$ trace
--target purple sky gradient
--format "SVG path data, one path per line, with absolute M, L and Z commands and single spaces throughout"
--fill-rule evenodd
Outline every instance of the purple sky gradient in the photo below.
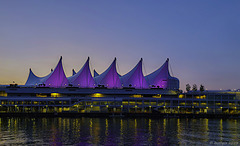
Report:
M 165 62 L 166 58 L 170 58 L 169 62 L 175 77 L 179 78 L 180 82 L 180 88 L 185 89 L 185 84 L 203 84 L 208 89 L 236 89 L 240 88 L 240 19 L 240 1 L 236 0 L 226 1 L 227 0 L 177 1 L 140 1 L 136 0 L 126 1 L 113 1 L 109 0 L 99 1 L 81 1 L 75 0 L 67 1 L 55 0 L 47 1 L 2 0 L 0 3 L 0 84 L 8 84 L 14 81 L 19 84 L 25 84 L 30 67 L 37 76 L 44 76 L 50 73 L 50 69 L 55 67 L 60 56 L 63 56 L 63 66 L 67 76 L 71 76 L 73 67 L 77 72 L 81 68 L 89 55 L 90 59 L 90 68 L 92 72 L 95 68 L 100 74 L 111 64 L 114 57 L 117 57 L 117 69 L 120 74 L 123 75 L 131 70 L 142 57 L 143 59 L 143 71 L 144 75 L 148 74 L 156 70 Z

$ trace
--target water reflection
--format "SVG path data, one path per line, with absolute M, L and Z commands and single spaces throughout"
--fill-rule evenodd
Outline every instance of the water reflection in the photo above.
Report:
M 174 118 L 166 119 L 132 118 L 84 118 L 86 117 L 78 118 L 9 118 L 5 117 L 0 119 L 0 145 L 51 145 L 83 145 L 87 144 L 106 145 L 173 145 L 182 145 L 211 144 L 214 142 L 235 142 L 234 144 L 239 144 L 240 138 L 240 119 L 231 119 L 227 120 L 223 119 L 180 119 Z

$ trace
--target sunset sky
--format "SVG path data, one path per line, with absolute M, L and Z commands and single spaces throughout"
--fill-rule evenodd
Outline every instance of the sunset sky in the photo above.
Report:
M 169 1 L 123 0 L 119 1 L 105 0 L 102 1 L 98 0 L 68 0 L 26 0 L 0 0 L 0 84 L 8 84 L 14 81 L 19 84 L 25 84 L 29 71 L 30 67 L 37 76 L 46 76 L 50 71 L 50 69 L 55 67 L 60 57 L 63 56 L 63 65 L 67 76 L 71 76 L 73 68 L 77 71 L 81 68 L 89 55 L 91 64 L 91 70 L 96 69 L 100 74 L 109 66 L 115 57 L 117 57 L 118 72 L 122 75 L 131 70 L 138 62 L 142 57 L 144 64 L 143 71 L 145 75 L 149 74 L 157 69 L 169 58 L 173 76 L 179 78 L 180 82 L 180 88 L 184 90 L 187 83 L 200 85 L 201 83 L 208 89 L 240 89 L 240 0 L 228 0 L 183 0 Z

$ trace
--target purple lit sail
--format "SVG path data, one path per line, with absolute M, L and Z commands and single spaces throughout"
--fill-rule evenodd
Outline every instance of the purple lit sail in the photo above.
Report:
M 157 70 L 150 74 L 144 77 L 142 71 L 142 58 L 139 62 L 130 72 L 122 76 L 117 73 L 116 66 L 116 57 L 107 70 L 100 75 L 94 70 L 94 80 L 91 74 L 89 67 L 89 57 L 86 62 L 79 72 L 77 74 L 73 69 L 73 76 L 66 78 L 63 68 L 62 63 L 62 57 L 61 57 L 55 69 L 51 71 L 51 73 L 43 77 L 39 77 L 34 74 L 30 68 L 28 79 L 24 86 L 35 86 L 58 87 L 66 87 L 70 83 L 72 86 L 84 88 L 92 88 L 96 86 L 103 85 L 108 88 L 112 88 L 131 87 L 129 86 L 139 89 L 145 89 L 150 87 L 154 88 L 173 89 L 179 89 L 179 80 L 176 78 L 170 75 L 168 67 L 169 59 L 167 59 L 165 63 Z
M 76 87 L 87 88 L 93 88 L 95 83 L 90 71 L 89 64 L 89 56 L 86 62 L 82 68 L 74 75 L 70 77 L 68 77 L 69 83 Z
M 158 69 L 152 73 L 146 76 L 145 77 L 150 86 L 152 86 L 154 88 L 172 89 L 178 89 L 179 87 L 179 80 L 177 78 L 171 77 L 170 73 L 169 72 L 168 66 L 169 62 L 169 59 L 167 59 L 165 63 Z
M 62 64 L 62 57 L 61 57 L 56 67 L 52 73 L 51 71 L 51 74 L 40 81 L 44 84 L 45 84 L 46 87 L 64 87 L 68 86 L 68 81 L 64 72 Z
M 106 71 L 101 74 L 100 75 L 95 77 L 94 79 L 96 83 L 96 86 L 100 85 L 104 85 L 105 87 L 112 88 L 121 88 L 121 84 L 118 73 L 117 74 L 116 65 L 116 57 L 113 62 Z
M 149 88 L 149 87 L 143 75 L 142 70 L 142 58 L 137 65 L 129 72 L 121 77 L 120 76 L 121 82 L 122 83 L 124 87 L 128 87 L 131 86 L 138 89 L 144 89 Z

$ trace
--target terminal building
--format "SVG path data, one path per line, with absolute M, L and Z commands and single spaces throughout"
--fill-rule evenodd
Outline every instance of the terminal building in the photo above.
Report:
M 145 114 L 164 115 L 168 114 L 183 115 L 239 115 L 240 103 L 240 92 L 232 91 L 194 91 L 183 93 L 179 90 L 179 81 L 176 77 L 172 77 L 169 72 L 169 59 L 157 70 L 145 76 L 143 75 L 142 68 L 143 59 L 141 59 L 133 69 L 124 75 L 120 75 L 117 71 L 116 66 L 116 57 L 112 63 L 103 73 L 99 74 L 94 69 L 94 76 L 92 76 L 89 65 L 89 58 L 78 72 L 73 71 L 72 76 L 66 77 L 63 68 L 61 57 L 56 67 L 47 75 L 43 77 L 36 76 L 31 69 L 30 69 L 28 78 L 25 85 L 21 86 L 11 84 L 10 86 L 4 86 L 0 87 L 0 113 L 4 114 L 15 113 L 34 113 L 75 114 L 73 115 L 107 113 L 112 114 L 127 114 L 131 113 L 138 114 Z

